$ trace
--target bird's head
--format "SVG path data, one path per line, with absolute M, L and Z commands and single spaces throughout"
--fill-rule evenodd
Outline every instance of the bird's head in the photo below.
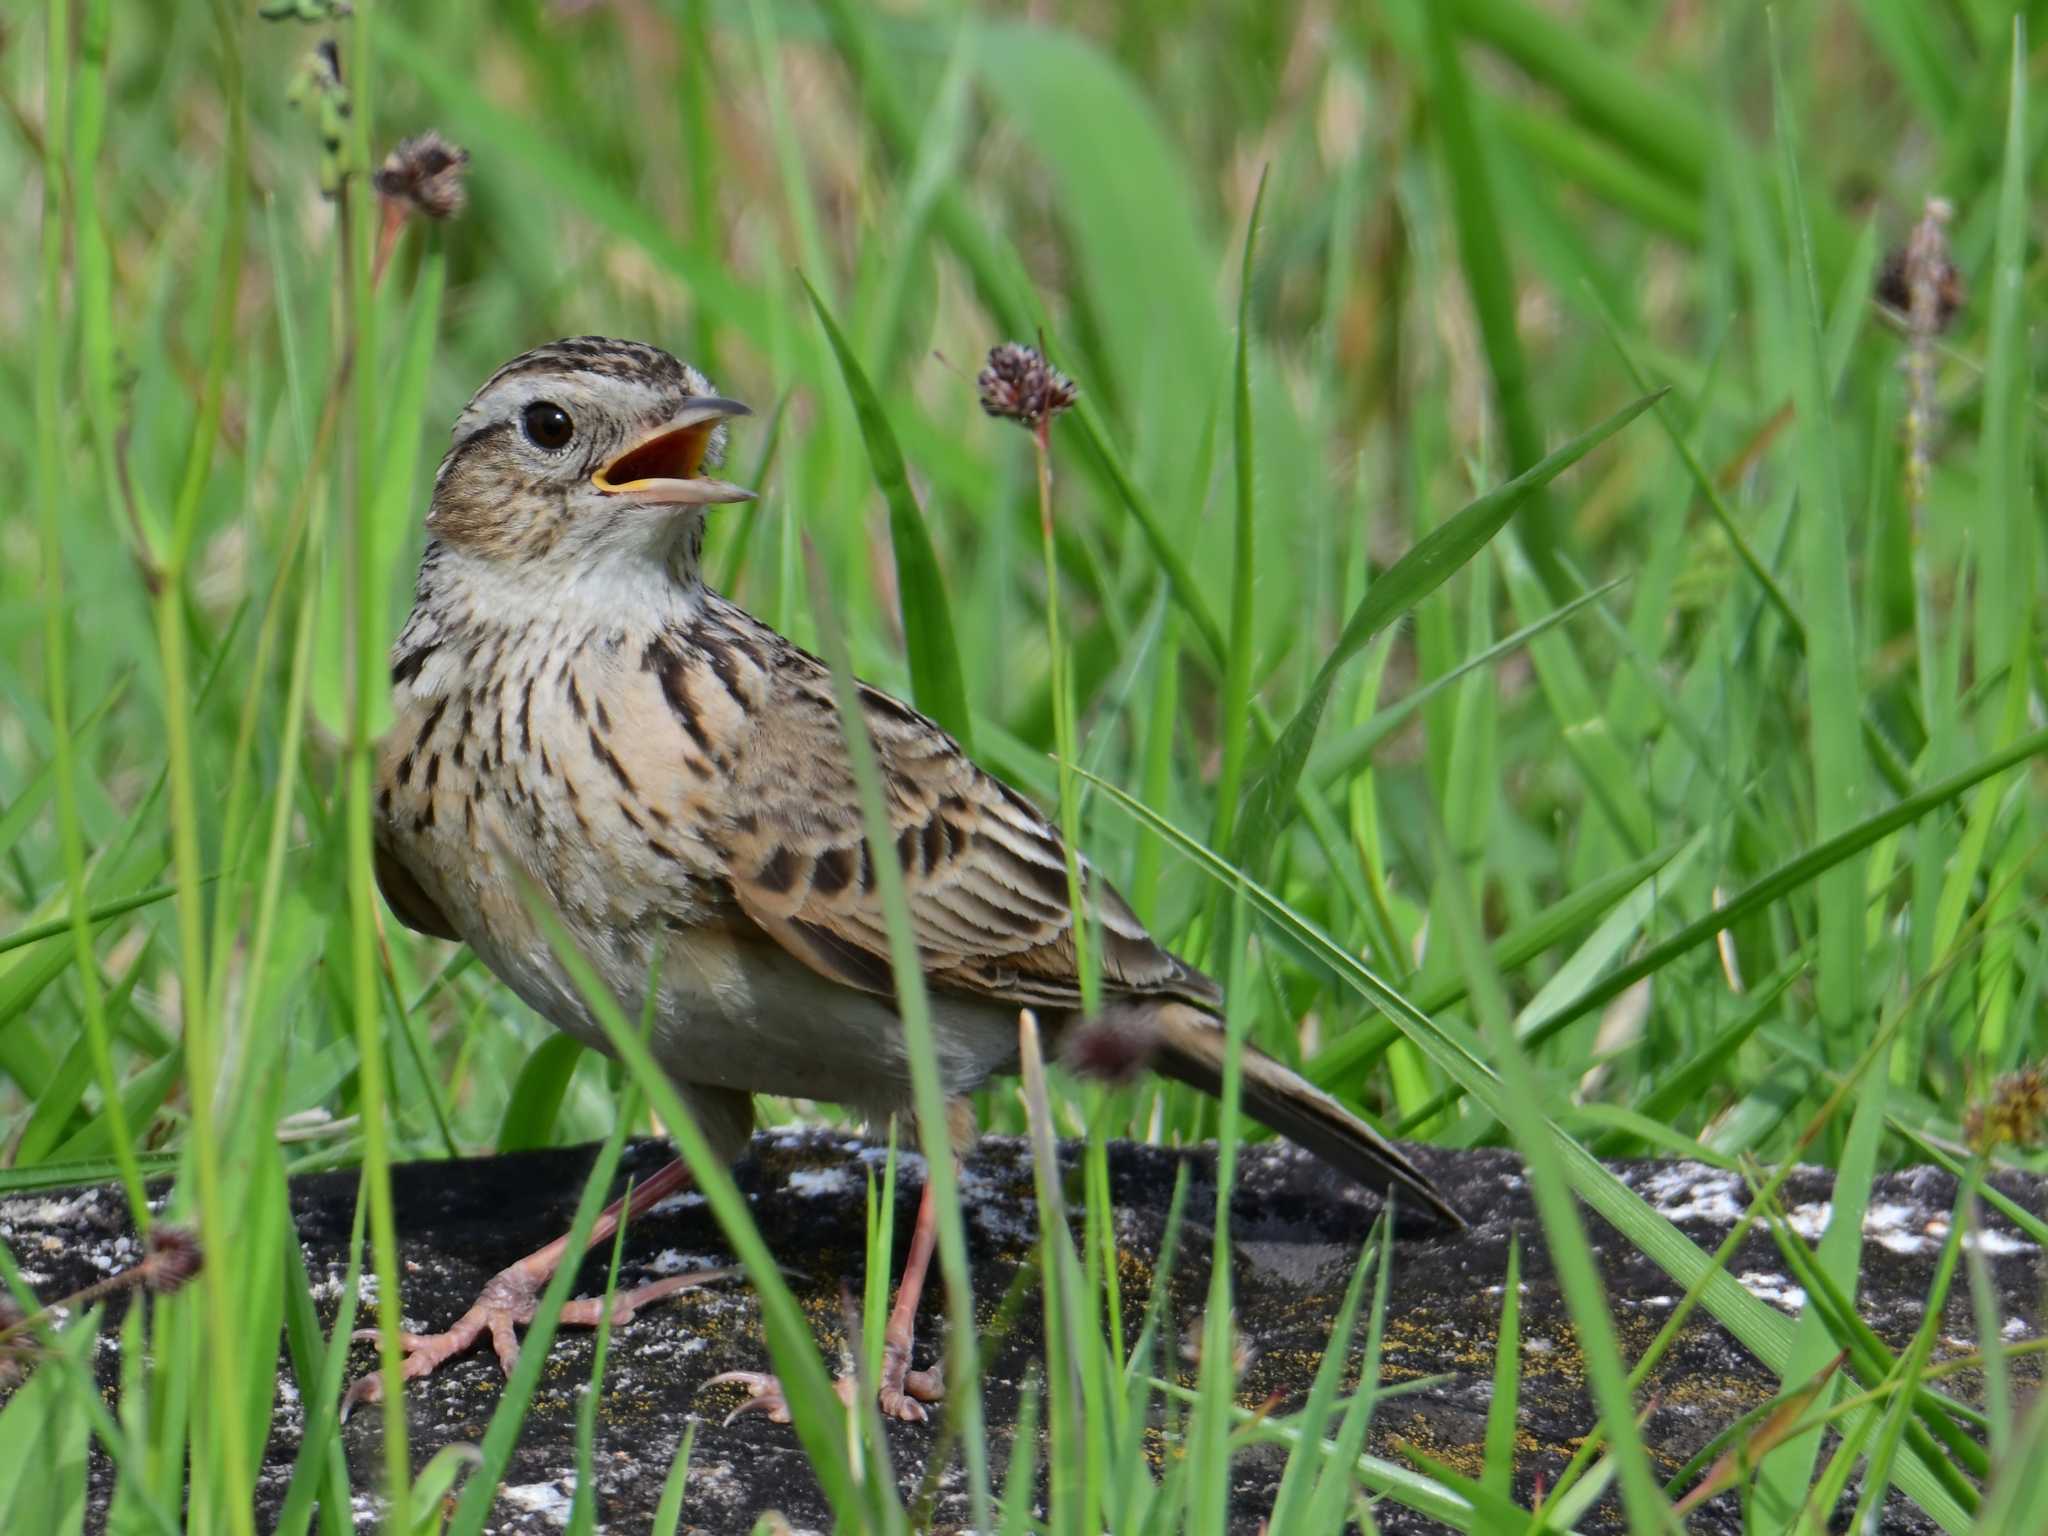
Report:
M 654 345 L 609 338 L 582 337 L 556 341 L 527 352 L 501 367 L 474 395 L 454 425 L 451 447 L 437 473 L 427 525 L 430 535 L 470 557 L 564 575 L 655 562 L 693 580 L 704 507 L 752 499 L 752 492 L 705 473 L 721 464 L 728 418 L 750 413 L 744 404 L 718 396 L 704 375 Z

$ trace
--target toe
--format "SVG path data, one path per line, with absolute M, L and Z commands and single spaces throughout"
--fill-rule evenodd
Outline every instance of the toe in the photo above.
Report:
M 924 1407 L 914 1398 L 904 1391 L 886 1388 L 878 1393 L 878 1405 L 884 1416 L 906 1423 L 922 1423 L 927 1421 L 928 1416 Z
M 581 1298 L 565 1303 L 558 1316 L 558 1326 L 594 1328 L 604 1319 L 604 1302 L 600 1299 Z M 610 1320 L 611 1324 L 618 1325 L 630 1321 L 634 1313 L 629 1307 L 614 1307 Z
M 487 1320 L 494 1350 L 503 1372 L 507 1377 L 511 1375 L 518 1361 L 520 1348 L 512 1317 L 503 1311 L 493 1311 Z
M 339 1419 L 345 1423 L 355 1408 L 364 1403 L 374 1404 L 382 1402 L 382 1378 L 373 1372 L 358 1378 L 350 1384 L 345 1393 L 339 1411 Z
M 723 1426 L 730 1426 L 737 1418 L 750 1413 L 762 1413 L 773 1423 L 787 1425 L 793 1421 L 786 1401 L 779 1392 L 767 1392 L 758 1396 L 747 1399 L 730 1412 L 722 1422 Z
M 744 1387 L 748 1395 L 722 1422 L 728 1425 L 743 1414 L 758 1412 L 766 1414 L 772 1422 L 786 1424 L 791 1422 L 788 1406 L 778 1378 L 770 1373 L 731 1371 L 716 1376 L 705 1382 L 706 1386 L 736 1384 Z

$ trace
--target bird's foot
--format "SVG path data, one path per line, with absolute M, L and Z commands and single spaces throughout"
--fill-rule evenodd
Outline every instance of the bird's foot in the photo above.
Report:
M 909 1347 L 886 1344 L 877 1403 L 884 1416 L 908 1423 L 925 1422 L 928 1416 L 924 1405 L 941 1402 L 945 1392 L 940 1367 L 922 1371 L 909 1370 Z M 743 1414 L 759 1412 L 780 1425 L 791 1422 L 789 1406 L 778 1378 L 770 1373 L 731 1371 L 712 1378 L 706 1385 L 735 1384 L 743 1386 L 749 1395 L 723 1421 L 728 1424 Z M 850 1409 L 860 1388 L 857 1376 L 843 1375 L 835 1381 L 835 1391 Z
M 398 1339 L 404 1352 L 401 1375 L 406 1382 L 426 1376 L 488 1333 L 503 1372 L 509 1377 L 518 1361 L 519 1345 L 515 1329 L 530 1324 L 538 1308 L 540 1291 L 548 1276 L 522 1261 L 500 1272 L 487 1283 L 471 1308 L 446 1331 L 428 1334 L 401 1332 Z M 679 1291 L 730 1277 L 738 1271 L 722 1269 L 671 1275 L 613 1296 L 607 1305 L 605 1298 L 583 1298 L 566 1302 L 558 1315 L 561 1326 L 594 1328 L 608 1318 L 615 1327 L 631 1321 L 640 1309 Z M 381 1402 L 384 1382 L 374 1371 L 352 1382 L 343 1401 L 343 1418 L 359 1403 Z M 353 1339 L 375 1343 L 381 1336 L 375 1328 L 356 1330 Z
M 941 1365 L 935 1362 L 929 1370 L 919 1371 L 909 1369 L 909 1349 L 886 1346 L 878 1403 L 883 1415 L 905 1422 L 924 1422 L 928 1416 L 923 1405 L 940 1403 L 943 1399 L 945 1389 Z

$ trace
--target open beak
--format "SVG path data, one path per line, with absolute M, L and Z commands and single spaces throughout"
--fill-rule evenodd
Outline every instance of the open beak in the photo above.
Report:
M 756 493 L 726 481 L 700 477 L 698 473 L 716 427 L 727 418 L 752 414 L 749 407 L 735 400 L 703 396 L 693 400 L 671 420 L 618 455 L 593 476 L 593 483 L 602 493 L 631 497 L 635 502 L 682 505 L 716 505 L 753 500 Z

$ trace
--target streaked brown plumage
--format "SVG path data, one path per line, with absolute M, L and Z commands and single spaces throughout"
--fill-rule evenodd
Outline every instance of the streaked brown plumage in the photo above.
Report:
M 544 1017 L 602 1050 L 604 1038 L 525 909 L 519 875 L 546 891 L 567 930 L 629 1009 L 638 1010 L 650 971 L 659 976 L 654 1050 L 717 1147 L 735 1156 L 749 1133 L 756 1091 L 840 1101 L 875 1116 L 909 1109 L 911 1092 L 875 875 L 827 668 L 701 582 L 702 507 L 748 494 L 700 473 L 721 454 L 725 418 L 745 411 L 666 353 L 640 344 L 581 337 L 538 348 L 501 368 L 465 409 L 436 481 L 414 611 L 391 654 L 397 720 L 379 755 L 377 871 L 391 909 L 412 928 L 465 943 Z M 962 1096 L 1015 1063 L 1018 1009 L 1032 1007 L 1056 1037 L 1081 1005 L 1063 845 L 1052 824 L 917 711 L 866 685 L 859 694 L 881 769 L 950 1095 Z M 1084 873 L 1108 1005 L 1147 1044 L 1154 1068 L 1214 1092 L 1223 1057 L 1217 985 L 1157 944 L 1107 881 Z M 1397 1150 L 1277 1062 L 1247 1053 L 1246 1107 L 1359 1179 L 1399 1187 L 1454 1223 L 1457 1216 Z M 546 1250 L 508 1271 L 456 1330 L 414 1341 L 417 1375 L 488 1329 L 506 1355 L 535 1281 L 562 1256 Z M 907 1370 L 911 1320 L 930 1242 L 922 1215 L 892 1335 L 884 1408 L 921 1417 L 911 1392 L 937 1384 Z

